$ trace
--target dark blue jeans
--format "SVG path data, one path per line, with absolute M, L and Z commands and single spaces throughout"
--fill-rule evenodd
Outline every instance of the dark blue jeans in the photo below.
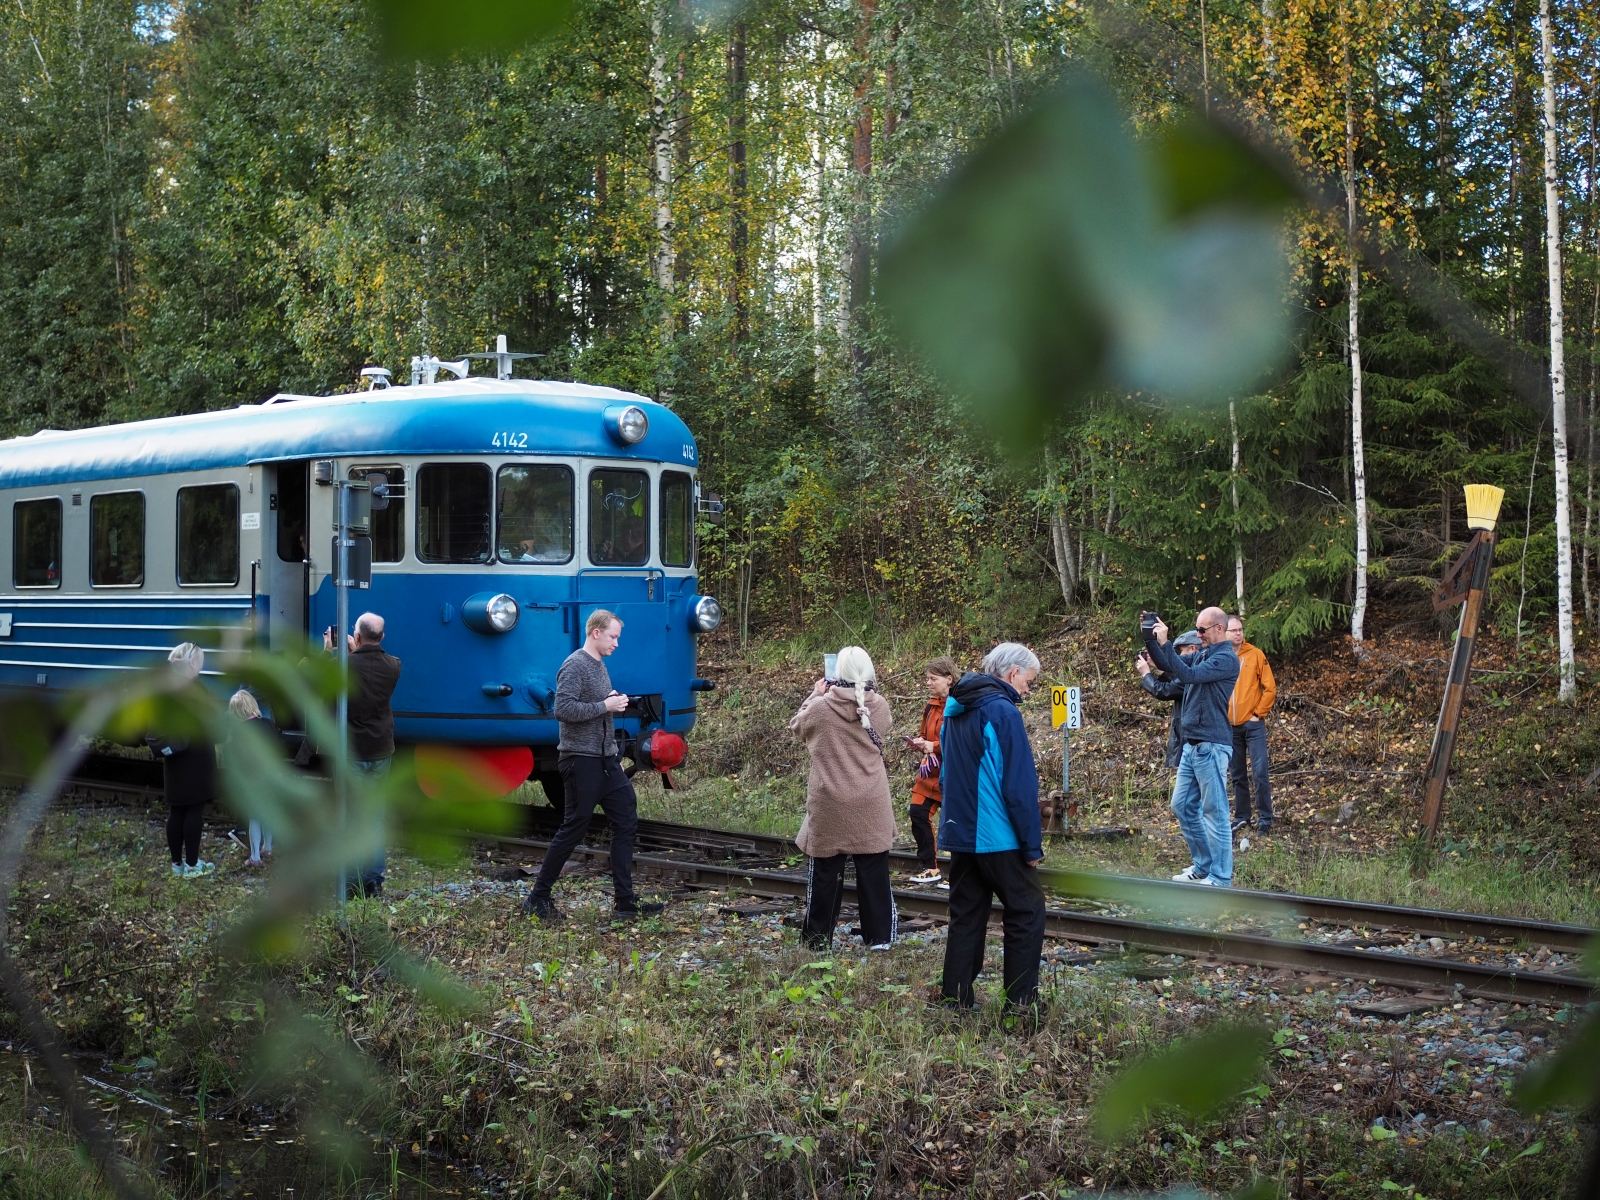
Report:
M 1270 825 L 1273 820 L 1265 723 L 1259 718 L 1254 718 L 1241 725 L 1233 726 L 1233 752 L 1230 770 L 1234 791 L 1234 818 L 1249 823 L 1252 819 L 1252 783 L 1254 788 L 1256 820 L 1260 825 Z

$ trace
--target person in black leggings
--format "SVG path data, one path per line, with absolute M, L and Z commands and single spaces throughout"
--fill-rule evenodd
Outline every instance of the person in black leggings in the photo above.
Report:
M 163 766 L 164 788 L 169 807 L 167 834 L 173 876 L 194 877 L 214 872 L 216 865 L 200 860 L 199 853 L 205 804 L 217 798 L 217 760 L 214 746 L 203 738 L 190 741 L 151 735 L 145 739 Z M 174 668 L 197 679 L 203 666 L 204 651 L 187 641 L 174 649 L 168 657 Z

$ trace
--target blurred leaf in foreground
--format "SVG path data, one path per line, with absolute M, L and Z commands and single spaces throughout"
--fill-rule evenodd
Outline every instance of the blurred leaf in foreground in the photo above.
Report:
M 467 55 L 506 52 L 550 35 L 566 23 L 572 8 L 570 0 L 372 0 L 374 15 L 384 53 L 394 60 L 443 59 L 459 54 Z
M 1202 1118 L 1235 1098 L 1259 1074 L 1269 1039 L 1267 1028 L 1259 1025 L 1232 1025 L 1210 1031 L 1198 1037 L 1179 1041 L 1126 1070 L 1103 1093 L 1095 1105 L 1094 1124 L 1096 1135 L 1110 1142 L 1134 1132 L 1154 1109 L 1177 1108 L 1190 1118 Z
M 906 227 L 884 263 L 884 293 L 909 337 L 925 351 L 984 418 L 1017 441 L 1031 437 L 1057 412 L 1093 388 L 1111 385 L 1185 401 L 1219 397 L 1252 383 L 1290 348 L 1282 217 L 1293 193 L 1282 175 L 1250 146 L 1196 116 L 1138 141 L 1103 83 L 1080 72 L 980 149 Z
M 1556 1050 L 1534 1063 L 1518 1078 L 1513 1095 L 1518 1106 L 1529 1113 L 1556 1108 L 1583 1111 L 1600 1104 L 1600 1011 L 1590 1011 L 1579 1029 Z M 1600 936 L 1590 942 L 1584 958 L 1584 969 L 1593 978 L 1600 976 Z

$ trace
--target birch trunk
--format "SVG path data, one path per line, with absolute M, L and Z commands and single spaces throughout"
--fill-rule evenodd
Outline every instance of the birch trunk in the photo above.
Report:
M 675 286 L 675 245 L 671 199 L 674 167 L 671 109 L 673 94 L 672 80 L 668 70 L 667 19 L 663 3 L 653 3 L 651 15 L 652 50 L 650 71 L 651 99 L 651 125 L 650 132 L 654 165 L 653 191 L 656 246 L 654 273 L 656 285 L 665 293 L 671 293 Z
M 1245 615 L 1245 567 L 1242 549 L 1242 539 L 1239 521 L 1240 505 L 1238 487 L 1238 479 L 1242 461 L 1235 402 L 1230 400 L 1229 411 L 1232 446 L 1231 464 L 1232 468 L 1231 489 L 1234 518 L 1234 536 L 1237 614 L 1242 620 Z
M 1368 599 L 1368 550 L 1366 484 L 1364 453 L 1362 375 L 1359 334 L 1359 298 L 1360 272 L 1357 246 L 1358 220 L 1355 167 L 1355 126 L 1353 104 L 1353 78 L 1347 38 L 1345 50 L 1345 113 L 1346 119 L 1345 174 L 1350 265 L 1348 317 L 1348 342 L 1351 376 L 1351 434 L 1353 489 L 1356 529 L 1356 559 L 1354 593 L 1351 616 L 1351 638 L 1359 654 L 1364 642 L 1364 624 Z
M 728 158 L 730 202 L 729 251 L 732 267 L 729 298 L 733 317 L 732 339 L 736 348 L 748 341 L 749 325 L 748 282 L 748 177 L 746 137 L 748 90 L 746 67 L 746 23 L 736 21 L 729 39 L 727 58 L 729 93 L 729 147 Z
M 1554 66 L 1554 42 L 1549 0 L 1541 0 L 1540 15 L 1543 65 L 1544 133 L 1544 171 L 1550 319 L 1550 364 L 1557 547 L 1559 699 L 1568 703 L 1576 699 L 1576 678 L 1573 635 L 1572 561 L 1564 351 L 1563 283 L 1558 164 L 1559 157 Z
M 1076 568 L 1067 513 L 1058 503 L 1051 512 L 1049 523 L 1059 585 L 1066 607 L 1073 607 L 1077 587 Z
M 852 182 L 852 217 L 849 247 L 848 306 L 850 317 L 850 357 L 858 386 L 863 386 L 869 355 L 863 322 L 863 311 L 870 297 L 872 266 L 871 178 L 873 163 L 873 92 L 875 76 L 871 61 L 871 40 L 877 0 L 856 0 L 858 27 L 854 46 L 856 78 L 854 94 L 851 165 Z

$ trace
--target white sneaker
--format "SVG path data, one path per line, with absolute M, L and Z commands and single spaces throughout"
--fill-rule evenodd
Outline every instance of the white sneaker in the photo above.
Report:
M 948 892 L 951 888 L 951 883 L 947 880 L 943 880 L 936 885 L 937 890 Z
M 186 873 L 186 866 L 181 862 L 173 862 L 171 865 L 171 872 L 174 877 L 183 877 Z
M 1227 888 L 1231 887 L 1231 883 L 1221 883 L 1210 877 L 1207 877 L 1194 880 L 1197 884 L 1217 888 Z
M 890 943 L 875 944 L 868 947 L 869 952 L 890 952 L 893 948 Z
M 1171 877 L 1174 882 L 1205 882 L 1207 877 L 1200 872 L 1196 864 L 1192 864 L 1179 873 Z
M 910 882 L 917 884 L 924 884 L 937 883 L 941 881 L 942 875 L 936 867 L 921 872 L 910 877 Z

